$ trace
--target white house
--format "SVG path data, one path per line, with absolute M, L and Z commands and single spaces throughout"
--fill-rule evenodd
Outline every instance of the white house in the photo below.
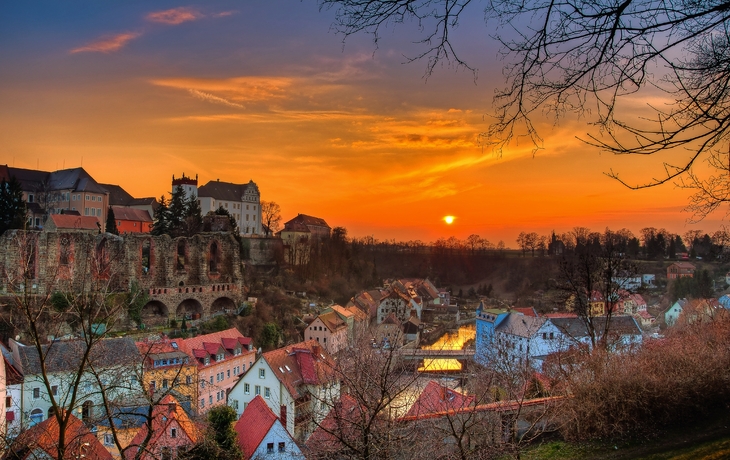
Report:
M 545 317 L 534 317 L 516 313 L 511 313 L 495 327 L 492 351 L 492 356 L 487 358 L 489 362 L 509 364 L 516 363 L 521 364 L 525 361 L 535 367 L 540 368 L 545 357 L 550 353 L 557 351 L 563 347 L 564 336 L 558 328 Z
M 237 439 L 245 460 L 252 459 L 262 459 L 267 458 L 289 460 L 304 460 L 304 456 L 296 443 L 263 398 L 259 394 L 247 406 L 234 427 L 237 434 Z
M 688 303 L 687 299 L 679 299 L 664 313 L 666 326 L 671 326 L 675 324 L 684 307 Z
M 58 341 L 43 346 L 46 374 L 51 389 L 51 395 L 47 391 L 36 346 L 26 346 L 10 338 L 9 344 L 13 363 L 18 371 L 23 377 L 19 409 L 20 429 L 39 423 L 53 414 L 52 396 L 58 407 L 63 407 L 75 411 L 83 421 L 88 421 L 99 415 L 102 402 L 102 391 L 95 376 L 87 372 L 77 379 L 77 375 L 86 344 L 81 340 Z M 102 383 L 105 396 L 112 400 L 122 399 L 139 394 L 141 387 L 137 381 L 137 376 L 141 374 L 142 359 L 134 342 L 130 337 L 99 340 L 91 350 L 87 368 L 93 367 Z M 75 401 L 72 400 L 74 386 L 77 390 Z
M 228 394 L 228 405 L 234 408 L 239 416 L 256 396 L 261 396 L 272 411 L 277 414 L 282 424 L 295 439 L 304 440 L 309 436 L 316 422 L 320 421 L 326 414 L 333 401 L 339 397 L 339 382 L 335 376 L 335 363 L 324 348 L 314 340 L 310 340 L 268 352 L 262 354 L 254 364 L 239 380 Z

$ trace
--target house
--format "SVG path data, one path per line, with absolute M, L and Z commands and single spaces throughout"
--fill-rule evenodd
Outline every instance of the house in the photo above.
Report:
M 138 209 L 130 207 L 112 206 L 112 210 L 116 221 L 117 229 L 120 234 L 125 233 L 150 233 L 152 229 L 153 219 L 147 210 Z
M 19 435 L 2 458 L 5 460 L 58 459 L 58 448 L 60 427 L 55 416 L 33 426 Z M 71 414 L 68 418 L 65 434 L 66 443 L 65 448 L 67 454 L 64 458 L 86 458 L 102 460 L 113 460 L 112 456 L 104 447 L 97 438 L 81 420 Z
M 343 307 L 339 305 L 334 305 L 324 309 L 323 314 L 333 310 L 347 325 L 347 339 L 350 344 L 354 343 L 355 339 L 362 336 L 363 332 L 367 329 L 368 323 L 368 316 L 359 308 L 353 305 L 348 307 Z
M 101 228 L 97 218 L 88 216 L 82 216 L 62 214 L 50 214 L 45 221 L 44 231 L 82 232 L 91 233 L 99 233 Z
M 513 313 L 508 314 L 494 329 L 493 342 L 488 350 L 489 354 L 485 360 L 497 365 L 508 366 L 516 364 L 529 364 L 539 369 L 543 360 L 548 354 L 562 349 L 564 340 L 560 331 L 551 321 L 544 317 L 534 317 Z M 476 350 L 478 354 L 487 350 Z
M 671 326 L 675 324 L 684 307 L 688 302 L 686 298 L 684 299 L 678 299 L 664 314 L 665 323 L 667 326 Z
M 724 309 L 718 300 L 714 299 L 691 299 L 682 306 L 674 324 L 678 321 L 684 324 L 691 324 L 711 320 L 724 311 Z
M 495 328 L 510 314 L 506 309 L 488 309 L 482 300 L 477 308 L 476 313 L 476 329 L 475 346 L 476 350 L 475 357 L 476 361 L 484 365 L 488 364 L 493 344 Z
M 120 401 L 138 395 L 141 390 L 136 377 L 141 374 L 141 358 L 138 350 L 132 338 L 110 338 L 97 341 L 90 352 L 84 375 L 77 375 L 86 351 L 86 343 L 82 340 L 56 341 L 42 347 L 45 362 L 43 368 L 36 347 L 24 345 L 12 339 L 9 340 L 9 349 L 14 367 L 23 375 L 20 404 L 22 411 L 20 415 L 20 429 L 35 425 L 52 416 L 54 406 L 51 399 L 56 400 L 56 406 L 79 412 L 84 422 L 91 423 L 101 415 L 102 393 L 100 385 L 104 386 L 103 394 L 111 401 Z M 48 393 L 43 374 L 44 369 L 52 393 Z M 69 407 L 76 389 L 73 407 Z M 96 375 L 89 373 L 92 366 Z
M 654 274 L 642 274 L 642 283 L 643 285 L 651 287 L 655 286 L 656 282 L 656 275 Z
M 288 459 L 304 459 L 304 456 L 294 440 L 275 414 L 259 394 L 247 406 L 234 426 L 244 460 L 263 458 Z
M 620 351 L 626 348 L 641 345 L 643 338 L 642 331 L 635 319 L 631 316 L 614 316 L 610 317 L 603 316 L 591 318 L 595 333 L 596 341 L 608 341 L 609 348 L 615 351 Z M 563 318 L 550 318 L 551 322 L 558 328 L 561 334 L 561 347 L 554 351 L 565 351 L 569 348 L 577 345 L 592 346 L 591 335 L 584 318 L 574 317 L 567 317 Z M 604 336 L 607 320 L 608 328 Z
M 120 186 L 115 184 L 99 184 L 109 192 L 109 205 L 113 207 L 122 207 L 126 209 L 135 209 L 143 211 L 146 211 L 150 218 L 154 219 L 155 213 L 159 209 L 160 204 L 155 197 L 151 197 L 135 198 Z
M 183 339 L 170 339 L 164 336 L 158 340 L 147 340 L 135 343 L 142 358 L 143 368 L 142 383 L 144 388 L 152 395 L 163 395 L 169 393 L 174 395 L 178 401 L 185 400 L 191 403 L 192 407 L 197 407 L 199 382 L 198 375 L 197 361 L 186 353 Z
M 402 323 L 398 319 L 394 313 L 389 313 L 387 317 L 379 324 L 372 329 L 374 344 L 388 349 L 392 347 L 399 347 L 403 345 L 404 339 Z
M 601 292 L 597 291 L 592 291 L 590 296 L 588 300 L 588 310 L 590 316 L 599 316 L 607 314 L 606 306 L 606 302 Z
M 645 310 L 641 310 L 633 314 L 634 317 L 638 322 L 643 329 L 648 329 L 655 325 L 655 318 Z
M 423 415 L 461 409 L 474 406 L 475 402 L 475 395 L 466 395 L 442 385 L 438 382 L 434 380 L 430 380 L 417 399 L 409 409 L 405 415 L 406 417 Z
M 197 391 L 199 400 L 197 412 L 201 414 L 206 412 L 212 407 L 226 403 L 226 395 L 228 390 L 232 389 L 238 380 L 239 376 L 245 373 L 253 365 L 256 355 L 250 338 L 244 337 L 235 327 L 227 330 L 195 337 L 184 340 L 185 353 L 193 358 L 197 368 L 199 386 Z
M 203 216 L 220 208 L 226 209 L 236 221 L 240 234 L 246 236 L 263 235 L 261 201 L 259 187 L 251 180 L 246 184 L 237 184 L 215 180 L 197 188 L 197 194 Z M 193 179 L 187 178 L 183 174 L 182 178 L 175 179 L 173 175 L 173 187 L 186 185 L 191 186 Z M 197 186 L 197 177 L 194 181 Z
M 324 219 L 299 213 L 296 217 L 286 222 L 283 228 L 277 234 L 282 240 L 284 247 L 284 259 L 291 265 L 302 265 L 307 263 L 309 259 L 311 244 L 317 240 L 329 237 L 331 229 Z
M 201 430 L 191 419 L 172 395 L 166 395 L 158 404 L 153 407 L 151 423 L 151 438 L 145 443 L 148 433 L 148 424 L 143 424 L 124 452 L 125 459 L 130 460 L 134 459 L 140 450 L 145 450 L 139 457 L 140 460 L 172 459 L 177 458 L 178 454 L 187 451 L 202 438 Z
M 694 272 L 696 268 L 694 265 L 688 262 L 675 262 L 667 267 L 667 279 L 675 279 L 685 277 L 693 277 Z
M 347 325 L 334 310 L 326 313 L 321 314 L 311 322 L 304 332 L 305 340 L 315 340 L 323 345 L 324 348 L 331 354 L 335 354 L 348 345 L 348 329 Z
M 319 421 L 326 415 L 326 411 L 339 396 L 340 386 L 335 374 L 336 364 L 321 344 L 313 339 L 261 354 L 255 363 L 238 381 L 228 394 L 228 405 L 234 408 L 239 416 L 256 396 L 261 396 L 273 412 L 277 413 L 282 424 L 293 437 L 299 441 L 305 440 Z
M 411 316 L 408 320 L 402 323 L 402 329 L 404 337 L 404 340 L 406 343 L 411 342 L 417 342 L 420 338 L 420 333 L 423 327 L 421 322 L 416 316 Z
M 22 392 L 23 382 L 23 377 L 13 366 L 6 355 L 7 349 L 3 346 L 4 377 L 2 382 L 4 383 L 4 394 L 0 395 L 2 397 L 6 415 L 3 420 L 2 429 L 2 436 L 6 439 L 14 439 L 20 432 Z

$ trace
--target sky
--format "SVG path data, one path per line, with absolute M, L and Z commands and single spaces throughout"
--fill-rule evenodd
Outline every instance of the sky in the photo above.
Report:
M 477 5 L 463 18 L 453 39 L 461 55 L 478 73 L 442 64 L 426 79 L 426 61 L 407 62 L 420 51 L 418 24 L 409 23 L 385 30 L 377 48 L 366 34 L 345 39 L 333 31 L 334 10 L 320 10 L 315 0 L 215 1 L 193 3 L 134 1 L 110 2 L 72 1 L 0 2 L 0 164 L 47 171 L 82 166 L 99 182 L 119 184 L 136 198 L 170 193 L 172 175 L 198 176 L 200 185 L 216 179 L 237 183 L 257 182 L 263 200 L 280 203 L 284 221 L 302 213 L 324 218 L 332 227 L 345 226 L 350 236 L 430 242 L 449 235 L 465 239 L 470 233 L 514 248 L 518 232 L 564 232 L 580 225 L 594 230 L 655 227 L 682 234 L 690 229 L 717 230 L 723 223 L 723 212 L 691 225 L 684 209 L 690 192 L 672 185 L 632 192 L 604 174 L 612 169 L 634 184 L 660 176 L 663 158 L 616 157 L 579 142 L 590 129 L 585 119 L 537 120 L 545 144 L 537 152 L 524 140 L 497 154 L 482 135 L 489 127 L 494 90 L 504 84 L 503 65 Z M 647 100 L 630 101 L 627 111 L 640 113 Z M 442 219 L 449 214 L 455 217 L 450 226 Z

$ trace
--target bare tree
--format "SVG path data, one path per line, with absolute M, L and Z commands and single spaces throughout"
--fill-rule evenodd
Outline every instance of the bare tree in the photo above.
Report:
M 280 207 L 276 202 L 270 201 L 261 201 L 262 222 L 265 227 L 266 235 L 269 236 L 273 233 L 275 233 L 279 230 L 281 223 L 281 211 Z
M 426 59 L 429 75 L 441 61 L 473 70 L 459 55 L 453 44 L 460 18 L 474 14 L 471 9 L 482 7 L 487 24 L 502 47 L 501 54 L 506 60 L 506 86 L 495 93 L 495 120 L 486 134 L 499 150 L 519 136 L 528 136 L 538 149 L 544 143 L 534 120 L 547 114 L 557 120 L 570 113 L 579 115 L 599 128 L 599 134 L 587 134 L 586 143 L 616 154 L 651 155 L 678 152 L 680 156 L 664 162 L 663 174 L 642 182 L 629 184 L 612 171 L 607 174 L 630 188 L 642 188 L 680 179 L 680 184 L 698 191 L 688 207 L 698 219 L 730 200 L 730 166 L 728 149 L 730 93 L 730 72 L 726 63 L 730 57 L 730 9 L 726 0 L 704 2 L 639 0 L 629 1 L 603 0 L 534 0 L 527 2 L 508 0 L 481 2 L 469 0 L 319 0 L 322 6 L 338 9 L 334 28 L 346 36 L 363 32 L 372 34 L 376 45 L 384 28 L 411 21 L 418 22 L 422 34 L 419 41 L 424 48 L 410 60 Z M 647 103 L 645 116 L 623 110 L 625 102 L 663 98 L 662 105 Z M 704 178 L 692 167 L 704 157 L 717 174 Z

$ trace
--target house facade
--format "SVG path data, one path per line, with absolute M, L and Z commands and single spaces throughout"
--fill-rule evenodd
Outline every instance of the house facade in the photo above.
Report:
M 174 394 L 178 400 L 183 399 L 189 401 L 194 409 L 197 405 L 199 385 L 198 381 L 197 362 L 186 353 L 183 339 L 171 339 L 164 337 L 158 340 L 151 340 L 136 342 L 143 364 L 143 371 L 142 380 L 143 386 L 150 394 L 155 395 Z
M 249 403 L 234 426 L 237 435 L 237 439 L 245 460 L 271 458 L 285 460 L 303 460 L 304 456 L 295 441 L 262 397 L 258 395 Z
M 313 340 L 309 340 L 262 354 L 256 362 L 238 381 L 228 394 L 228 404 L 240 415 L 256 396 L 261 396 L 272 411 L 277 414 L 282 424 L 293 437 L 299 441 L 307 439 L 317 422 L 324 418 L 328 409 L 339 396 L 340 388 L 339 383 L 334 374 L 336 364 L 321 344 Z
M 675 279 L 685 277 L 693 277 L 696 267 L 692 264 L 688 262 L 675 262 L 667 267 L 667 279 Z
M 197 367 L 198 383 L 198 398 L 197 411 L 201 414 L 205 413 L 213 407 L 225 404 L 227 391 L 234 387 L 240 375 L 244 374 L 253 365 L 256 355 L 250 338 L 244 337 L 235 327 L 227 330 L 191 338 L 184 340 L 185 352 L 193 358 Z
M 315 340 L 319 343 L 331 354 L 335 354 L 348 345 L 348 327 L 346 322 L 342 320 L 338 314 L 334 311 L 321 314 L 304 330 L 305 340 Z

